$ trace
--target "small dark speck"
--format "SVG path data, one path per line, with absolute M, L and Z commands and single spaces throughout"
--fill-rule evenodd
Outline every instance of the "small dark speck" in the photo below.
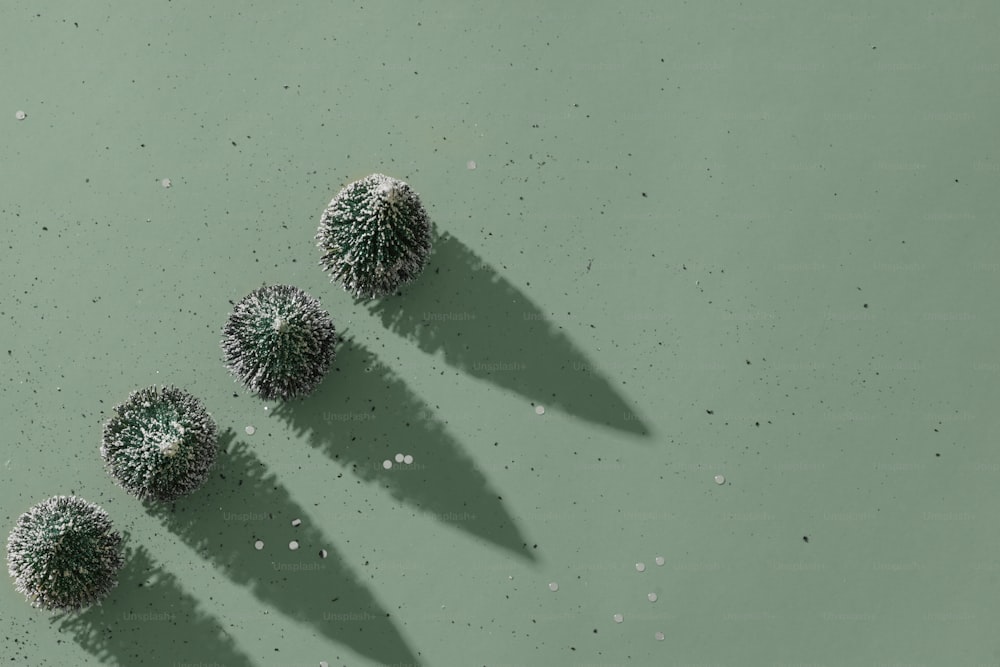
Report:
M 936 453 L 935 455 L 936 457 L 940 457 L 941 455 L 940 453 Z
M 233 141 L 231 141 L 232 146 L 237 146 L 237 142 Z
M 809 537 L 807 536 L 803 536 L 802 538 L 805 543 L 808 543 L 809 541 Z
M 645 192 L 643 192 L 641 193 L 642 197 L 648 197 L 647 193 Z
M 866 303 L 862 305 L 864 306 L 863 307 L 867 309 L 868 308 L 868 304 Z
M 710 415 L 712 415 L 714 414 L 714 410 L 708 409 L 706 409 L 706 413 Z
M 48 231 L 48 227 L 47 226 L 43 226 L 42 229 L 44 231 Z

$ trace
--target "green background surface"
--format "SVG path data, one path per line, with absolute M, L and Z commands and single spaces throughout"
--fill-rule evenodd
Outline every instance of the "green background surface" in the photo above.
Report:
M 0 485 L 5 532 L 30 505 L 54 494 L 77 494 L 104 507 L 128 538 L 129 562 L 103 606 L 67 618 L 32 609 L 10 584 L 0 587 L 2 664 L 305 667 L 319 665 L 566 665 L 980 667 L 1000 665 L 997 417 L 1000 133 L 1000 7 L 994 2 L 531 2 L 4 1 L 0 9 L 0 119 L 2 243 Z M 345 183 L 378 170 L 411 183 L 437 225 L 436 251 L 420 280 L 380 303 L 356 303 L 321 272 L 313 239 L 321 210 Z M 132 389 L 172 383 L 202 398 L 225 432 L 217 471 L 203 488 L 171 508 L 146 508 L 112 484 L 97 454 L 102 424 Z M 344 336 L 332 372 L 312 397 L 289 404 L 264 403 L 235 384 L 222 365 L 219 334 L 233 303 L 263 283 L 291 283 L 320 298 Z M 414 464 L 381 468 L 396 453 L 413 454 Z

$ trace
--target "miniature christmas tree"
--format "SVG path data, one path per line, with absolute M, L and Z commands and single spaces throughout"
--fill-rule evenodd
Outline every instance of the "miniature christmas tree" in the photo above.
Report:
M 222 347 L 225 353 L 227 368 L 252 391 L 265 400 L 286 399 L 307 395 L 318 385 L 327 372 L 335 354 L 336 332 L 329 314 L 321 308 L 320 302 L 304 291 L 289 285 L 263 286 L 250 293 L 236 305 L 223 330 Z
M 7 566 L 16 588 L 35 606 L 51 610 L 77 610 L 100 601 L 117 585 L 117 575 L 125 561 L 121 553 L 122 537 L 113 530 L 109 515 L 98 506 L 74 496 L 55 496 L 35 505 L 19 517 L 7 540 Z
M 431 231 L 429 218 L 417 195 L 405 182 L 380 174 L 372 174 L 346 186 L 336 195 L 322 214 L 316 240 L 323 253 L 319 264 L 331 275 L 331 282 L 340 280 L 346 290 L 358 299 L 370 299 L 392 294 L 397 288 L 418 276 L 424 267 L 431 248 Z
M 172 501 L 197 489 L 206 479 L 217 454 L 217 424 L 199 400 L 185 391 L 172 387 L 158 388 L 154 386 L 132 392 L 127 400 L 115 408 L 115 413 L 104 425 L 101 453 L 108 471 L 126 491 L 142 499 Z

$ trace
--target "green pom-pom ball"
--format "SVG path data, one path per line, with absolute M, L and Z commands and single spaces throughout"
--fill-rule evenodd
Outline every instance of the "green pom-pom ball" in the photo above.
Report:
M 55 496 L 35 505 L 19 517 L 7 540 L 7 566 L 15 586 L 34 606 L 52 610 L 77 610 L 99 602 L 117 585 L 117 575 L 124 563 L 121 535 L 113 530 L 110 518 L 101 507 L 74 496 Z
M 248 388 L 265 400 L 288 399 L 308 395 L 325 376 L 335 355 L 336 332 L 329 314 L 323 310 L 318 300 L 300 289 L 289 285 L 262 286 L 245 297 L 236 305 L 223 330 L 222 346 L 229 371 Z
M 373 174 L 347 185 L 336 195 L 322 214 L 316 238 L 317 244 L 323 253 L 320 264 L 331 277 L 331 282 L 340 281 L 346 290 L 358 299 L 378 298 L 391 294 L 399 287 L 417 277 L 424 268 L 431 249 L 431 226 L 429 218 L 418 196 L 406 182 L 381 174 Z
M 132 392 L 125 402 L 115 407 L 114 415 L 105 423 L 101 451 L 107 470 L 122 488 L 141 499 L 171 501 L 194 491 L 205 481 L 217 455 L 217 425 L 199 400 L 185 391 L 172 387 L 157 388 L 153 386 Z

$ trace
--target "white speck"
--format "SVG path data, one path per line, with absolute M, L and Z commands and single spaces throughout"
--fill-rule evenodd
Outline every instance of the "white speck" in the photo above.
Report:
M 294 540 L 290 542 L 288 546 L 290 550 L 297 550 L 299 547 L 299 543 Z
M 535 407 L 535 413 L 539 415 L 540 415 L 544 414 L 545 410 L 546 409 L 542 406 L 540 405 Z
M 665 638 L 664 633 L 660 632 L 656 632 L 654 636 L 657 641 L 663 641 Z
M 639 572 L 643 572 L 646 568 L 645 564 L 641 562 L 635 564 L 635 569 Z
M 661 566 L 665 565 L 665 558 L 662 556 L 656 556 L 655 561 L 656 565 Z
M 476 162 L 473 160 L 469 160 L 467 163 L 467 169 L 472 170 L 476 169 Z
M 647 595 L 647 599 L 651 602 L 656 602 L 658 598 L 657 594 L 652 592 Z
M 407 464 L 412 464 L 414 459 L 412 455 L 408 454 L 404 456 L 403 462 Z
M 321 661 L 319 664 L 319 667 L 329 667 L 329 663 L 325 661 Z
M 513 576 L 511 575 L 509 575 L 508 578 L 508 580 L 513 580 Z
M 267 406 L 265 406 L 263 407 L 264 411 L 268 411 L 269 409 L 269 407 Z
M 622 614 L 618 613 L 614 614 L 613 619 L 615 623 L 622 623 L 624 619 Z
M 554 592 L 558 590 L 559 586 L 556 582 L 552 582 L 548 584 L 548 586 L 549 590 Z
M 323 549 L 321 549 L 319 553 L 321 558 L 327 558 L 328 554 L 327 550 Z
M 162 179 L 161 184 L 163 188 L 170 188 L 172 184 L 171 180 L 169 178 L 166 178 Z
M 715 474 L 714 480 L 716 484 L 720 485 L 724 484 L 726 480 L 724 476 L 720 474 L 716 475 Z
M 27 116 L 27 114 L 22 110 L 18 110 L 15 114 L 15 118 L 18 120 L 24 120 Z M 473 162 L 473 167 L 470 168 L 474 168 L 474 164 Z
M 264 546 L 264 542 L 260 540 L 256 540 L 258 541 L 255 541 L 254 546 L 256 550 L 262 550 Z
M 395 462 L 400 463 L 404 462 L 404 455 L 400 453 L 397 453 L 394 458 L 395 458 Z
M 250 425 L 249 425 L 245 427 L 245 433 L 248 435 L 252 435 L 254 434 L 256 430 L 254 426 Z
M 295 518 L 297 519 L 292 520 L 291 525 L 295 527 L 299 526 L 302 522 L 301 519 Z
M 383 468 L 387 470 L 391 468 L 392 466 L 392 461 L 388 460 L 384 460 L 382 464 Z

